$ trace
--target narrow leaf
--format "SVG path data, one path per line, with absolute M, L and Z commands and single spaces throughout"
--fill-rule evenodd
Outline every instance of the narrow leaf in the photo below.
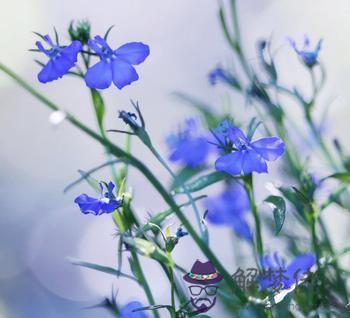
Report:
M 79 260 L 79 259 L 68 257 L 69 262 L 75 265 L 91 269 L 99 271 L 105 273 L 117 276 L 118 277 L 123 277 L 131 279 L 137 281 L 133 276 L 126 274 L 122 273 L 122 272 L 110 267 L 96 264 Z
M 336 173 L 326 177 L 327 178 L 321 179 L 324 180 L 330 178 L 338 179 L 339 180 L 345 183 L 350 184 L 350 172 L 339 172 L 341 173 Z
M 134 247 L 142 254 L 153 259 L 155 259 L 168 266 L 173 266 L 173 265 L 172 261 L 168 258 L 165 252 L 152 242 L 146 240 L 141 238 L 137 238 L 124 237 L 124 242 L 129 245 Z
M 103 121 L 105 113 L 105 109 L 104 102 L 101 95 L 97 90 L 93 89 L 91 89 L 91 91 L 92 99 L 96 115 L 96 116 L 100 129 L 103 129 Z
M 79 173 L 84 180 L 98 193 L 100 191 L 99 182 L 94 178 L 90 175 L 82 170 L 78 170 Z
M 180 187 L 181 185 L 185 183 L 193 177 L 198 174 L 202 171 L 202 168 L 195 168 L 185 167 L 179 171 L 176 176 L 176 178 L 173 182 L 170 188 L 173 189 Z
M 208 186 L 223 180 L 227 178 L 232 178 L 227 174 L 222 172 L 218 172 L 216 171 L 207 175 L 199 177 L 199 178 L 190 183 L 186 185 L 187 190 L 190 192 L 195 192 L 203 189 Z M 175 190 L 174 188 L 174 193 L 179 194 L 184 192 L 183 188 L 176 188 Z
M 206 123 L 209 128 L 213 128 L 217 126 L 219 122 L 219 120 L 209 105 L 204 102 L 186 94 L 180 93 L 179 92 L 174 94 L 175 96 L 194 108 L 201 114 Z
M 281 197 L 272 195 L 268 197 L 263 201 L 272 204 L 274 207 L 273 212 L 275 223 L 275 235 L 278 235 L 282 228 L 285 220 L 286 205 L 284 199 Z

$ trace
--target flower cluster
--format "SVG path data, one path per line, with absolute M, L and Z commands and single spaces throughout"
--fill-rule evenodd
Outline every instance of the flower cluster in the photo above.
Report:
M 43 67 L 38 76 L 38 80 L 42 83 L 47 83 L 60 78 L 71 71 L 76 64 L 79 52 L 81 53 L 88 68 L 84 76 L 85 82 L 89 88 L 100 89 L 105 89 L 111 86 L 112 82 L 119 90 L 135 81 L 139 78 L 134 66 L 142 63 L 149 56 L 150 52 L 149 46 L 140 42 L 133 42 L 127 43 L 114 50 L 110 47 L 105 39 L 98 35 L 91 39 L 86 40 L 86 34 L 81 30 L 75 31 L 72 29 L 70 33 L 72 38 L 81 40 L 74 40 L 67 46 L 60 46 L 52 41 L 49 35 L 41 36 L 50 47 L 49 49 L 45 49 L 43 45 L 40 41 L 36 42 L 39 51 L 44 53 L 50 59 Z M 100 61 L 90 67 L 88 62 L 92 54 L 97 55 Z M 88 51 L 83 51 L 83 48 L 87 42 Z M 78 69 L 78 75 L 83 76 L 79 67 Z

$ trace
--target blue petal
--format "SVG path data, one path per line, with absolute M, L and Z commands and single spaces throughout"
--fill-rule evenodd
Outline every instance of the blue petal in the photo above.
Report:
M 114 212 L 117 208 L 121 206 L 121 200 L 119 200 L 111 199 L 108 203 L 102 202 L 100 203 L 101 209 L 100 213 L 98 214 L 109 213 Z
M 116 86 L 120 89 L 121 89 L 125 86 L 130 84 L 135 81 L 139 79 L 138 75 L 132 65 L 120 59 L 114 59 L 111 63 L 112 65 L 113 81 Z
M 233 219 L 231 224 L 233 229 L 237 235 L 241 237 L 250 242 L 254 241 L 253 240 L 253 238 L 251 230 L 247 221 L 242 217 L 238 217 L 234 219 Z
M 108 192 L 108 198 L 113 198 L 113 190 L 115 187 L 114 183 L 110 181 L 108 184 L 107 188 Z
M 285 288 L 288 288 L 300 280 L 305 273 L 310 270 L 311 267 L 315 265 L 316 261 L 315 256 L 311 253 L 307 253 L 298 256 L 287 266 L 285 276 L 288 277 Z
M 262 138 L 256 141 L 251 144 L 254 149 L 266 160 L 271 161 L 273 161 L 279 158 L 283 153 L 285 148 L 285 144 L 284 143 L 280 138 L 274 137 L 268 137 L 266 138 Z
M 94 65 L 88 69 L 85 75 L 85 81 L 87 86 L 91 88 L 101 89 L 105 89 L 109 87 L 111 85 L 112 81 L 112 73 L 111 64 L 106 61 L 102 60 L 101 61 Z
M 50 82 L 59 78 L 60 76 L 56 69 L 53 61 L 51 60 L 48 61 L 48 62 L 42 69 L 39 73 L 38 75 L 38 79 L 41 83 L 45 83 Z
M 195 138 L 181 139 L 176 141 L 172 146 L 174 149 L 169 158 L 172 161 L 180 161 L 184 164 L 190 167 L 194 168 L 200 166 L 204 164 L 207 158 L 209 151 L 209 144 L 205 138 L 199 137 L 200 138 Z
M 67 58 L 71 61 L 75 63 L 77 60 L 78 53 L 81 51 L 82 47 L 82 45 L 80 41 L 73 41 L 70 45 L 62 49 L 62 50 L 60 53 L 61 56 L 65 56 Z
M 245 175 L 246 175 L 255 171 L 256 172 L 261 173 L 265 173 L 269 170 L 267 170 L 267 166 L 265 160 L 254 150 L 249 150 L 251 149 L 244 151 L 244 153 L 242 161 L 242 168 Z
M 150 52 L 149 46 L 144 44 L 140 42 L 132 42 L 123 45 L 116 50 L 114 51 L 115 55 L 124 61 L 130 64 L 135 65 L 142 63 L 148 56 Z
M 78 204 L 80 209 L 82 213 L 86 214 L 91 213 L 95 215 L 98 215 L 101 209 L 101 205 L 99 200 L 95 198 L 89 197 L 89 196 L 85 194 L 81 194 L 73 201 L 77 204 Z
M 233 176 L 238 175 L 241 173 L 242 167 L 242 163 L 243 155 L 241 152 L 237 151 L 230 154 L 226 155 L 225 155 L 216 160 L 215 165 L 216 170 L 221 171 L 223 171 Z
M 228 137 L 237 148 L 238 148 L 242 145 L 242 141 L 245 144 L 249 144 L 249 140 L 247 139 L 245 135 L 239 128 L 235 127 L 231 127 L 228 132 Z
M 149 318 L 145 311 L 139 311 L 133 312 L 133 310 L 144 307 L 144 305 L 138 301 L 132 301 L 120 308 L 120 312 L 119 313 L 121 318 Z

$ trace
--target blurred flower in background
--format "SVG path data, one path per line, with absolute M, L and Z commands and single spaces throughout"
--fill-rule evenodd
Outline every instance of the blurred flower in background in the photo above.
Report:
M 200 132 L 200 125 L 199 121 L 193 118 L 185 120 L 184 126 L 180 128 L 178 134 L 172 134 L 166 139 L 170 153 L 169 157 L 169 161 L 181 163 L 180 164 L 191 168 L 195 168 L 201 166 L 205 164 L 209 154 L 210 147 L 207 139 L 205 135 Z
M 253 237 L 248 223 L 245 218 L 246 214 L 250 209 L 250 205 L 246 191 L 241 183 L 237 181 L 231 181 L 222 193 L 216 196 L 212 196 L 205 200 L 205 208 L 208 210 L 206 218 L 209 222 L 215 225 L 222 225 L 231 227 L 236 234 L 248 241 L 252 241 Z

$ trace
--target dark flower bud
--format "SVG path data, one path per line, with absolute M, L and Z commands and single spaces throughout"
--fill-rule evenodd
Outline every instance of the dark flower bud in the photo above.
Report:
M 76 40 L 80 41 L 83 45 L 87 43 L 90 38 L 90 32 L 91 28 L 90 23 L 88 20 L 82 20 L 76 22 L 72 21 L 69 26 L 68 31 L 70 37 L 72 41 Z
M 265 40 L 261 40 L 257 42 L 257 47 L 259 60 L 263 68 L 266 72 L 270 79 L 274 82 L 277 80 L 277 72 L 272 58 L 270 54 L 268 48 L 269 48 L 269 44 L 270 43 Z
M 122 110 L 122 111 L 119 112 L 119 118 L 121 118 L 124 122 L 125 123 L 130 126 L 131 129 L 135 132 L 137 132 L 141 127 L 137 122 L 137 117 L 135 113 L 133 113 Z

